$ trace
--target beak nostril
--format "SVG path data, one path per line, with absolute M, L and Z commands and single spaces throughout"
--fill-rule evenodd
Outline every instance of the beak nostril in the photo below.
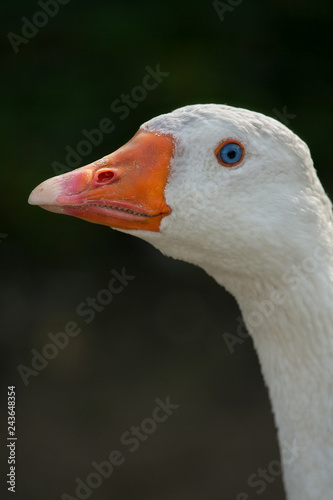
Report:
M 96 178 L 97 182 L 102 183 L 107 183 L 111 181 L 115 175 L 115 174 L 113 171 L 109 170 L 103 170 L 98 173 Z

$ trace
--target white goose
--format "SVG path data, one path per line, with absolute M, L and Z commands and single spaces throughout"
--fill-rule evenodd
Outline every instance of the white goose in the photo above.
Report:
M 45 181 L 30 194 L 29 202 L 55 212 L 68 214 L 125 231 L 148 241 L 167 255 L 199 265 L 235 296 L 256 347 L 272 404 L 279 437 L 288 500 L 333 500 L 333 314 L 332 207 L 317 177 L 307 146 L 282 124 L 261 114 L 221 105 L 208 104 L 187 106 L 157 117 L 145 123 L 131 141 L 115 152 L 87 166 Z M 298 451 L 291 458 L 290 447 Z

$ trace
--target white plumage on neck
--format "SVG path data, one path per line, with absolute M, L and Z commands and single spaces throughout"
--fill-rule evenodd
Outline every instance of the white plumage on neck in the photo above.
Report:
M 169 181 L 166 190 L 166 200 L 173 213 L 162 220 L 161 232 L 131 231 L 135 235 L 147 240 L 167 255 L 193 263 L 203 268 L 236 297 L 258 353 L 264 378 L 269 390 L 279 437 L 284 469 L 284 480 L 289 500 L 331 500 L 333 496 L 333 312 L 332 207 L 318 179 L 307 147 L 295 134 L 278 122 L 261 114 L 220 105 L 197 105 L 185 107 L 153 119 L 141 127 L 146 130 L 172 135 L 176 143 Z M 244 144 L 245 156 L 240 167 L 225 168 L 217 162 L 214 152 L 219 143 L 226 139 L 236 139 Z M 294 460 L 285 451 L 285 444 L 296 449 Z
M 325 274 L 327 261 L 317 261 L 313 258 L 296 267 L 287 270 L 281 278 L 269 284 L 263 280 L 257 283 L 239 283 L 236 297 L 239 303 L 245 321 L 252 336 L 260 361 L 264 378 L 268 388 L 278 431 L 284 469 L 284 479 L 288 496 L 292 500 L 330 499 L 332 495 L 333 481 L 332 473 L 333 449 L 332 403 L 333 399 L 333 368 L 332 315 L 330 309 L 333 297 L 331 278 Z M 289 447 L 296 448 L 294 456 L 290 457 Z

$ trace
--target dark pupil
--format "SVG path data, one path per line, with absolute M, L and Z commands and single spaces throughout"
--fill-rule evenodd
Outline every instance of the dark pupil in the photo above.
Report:
M 234 159 L 236 155 L 236 151 L 234 150 L 232 150 L 228 152 L 227 155 L 229 159 Z

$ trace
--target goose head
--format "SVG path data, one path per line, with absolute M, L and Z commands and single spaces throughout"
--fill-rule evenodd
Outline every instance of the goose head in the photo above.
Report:
M 132 140 L 115 152 L 89 165 L 45 181 L 30 194 L 29 202 L 51 211 L 72 215 L 130 233 L 151 243 L 167 255 L 199 265 L 209 272 L 218 265 L 222 273 L 229 274 L 255 275 L 265 270 L 280 273 L 287 260 L 299 258 L 309 238 L 315 238 L 331 217 L 330 205 L 317 178 L 307 145 L 280 122 L 259 113 L 223 105 L 208 104 L 187 106 L 157 117 L 143 124 Z
M 166 254 L 201 266 L 236 297 L 258 353 L 264 377 L 269 390 L 279 434 L 286 489 L 290 500 L 315 500 L 331 498 L 333 485 L 331 466 L 333 459 L 332 421 L 326 410 L 332 403 L 332 366 L 333 350 L 332 327 L 332 247 L 332 207 L 316 175 L 308 148 L 303 141 L 278 121 L 258 113 L 222 105 L 209 104 L 187 106 L 157 117 L 143 124 L 133 139 L 113 153 L 89 165 L 45 181 L 31 192 L 29 202 L 54 212 L 75 216 L 132 234 L 149 242 Z M 303 275 L 298 290 L 281 280 L 286 270 L 312 257 L 318 244 L 325 249 L 329 259 L 321 259 L 321 268 L 310 276 Z M 304 441 L 307 452 L 292 461 L 283 444 L 290 445 Z M 250 320 L 255 307 L 260 307 L 261 320 L 255 323 Z M 269 294 L 281 290 L 282 294 Z

